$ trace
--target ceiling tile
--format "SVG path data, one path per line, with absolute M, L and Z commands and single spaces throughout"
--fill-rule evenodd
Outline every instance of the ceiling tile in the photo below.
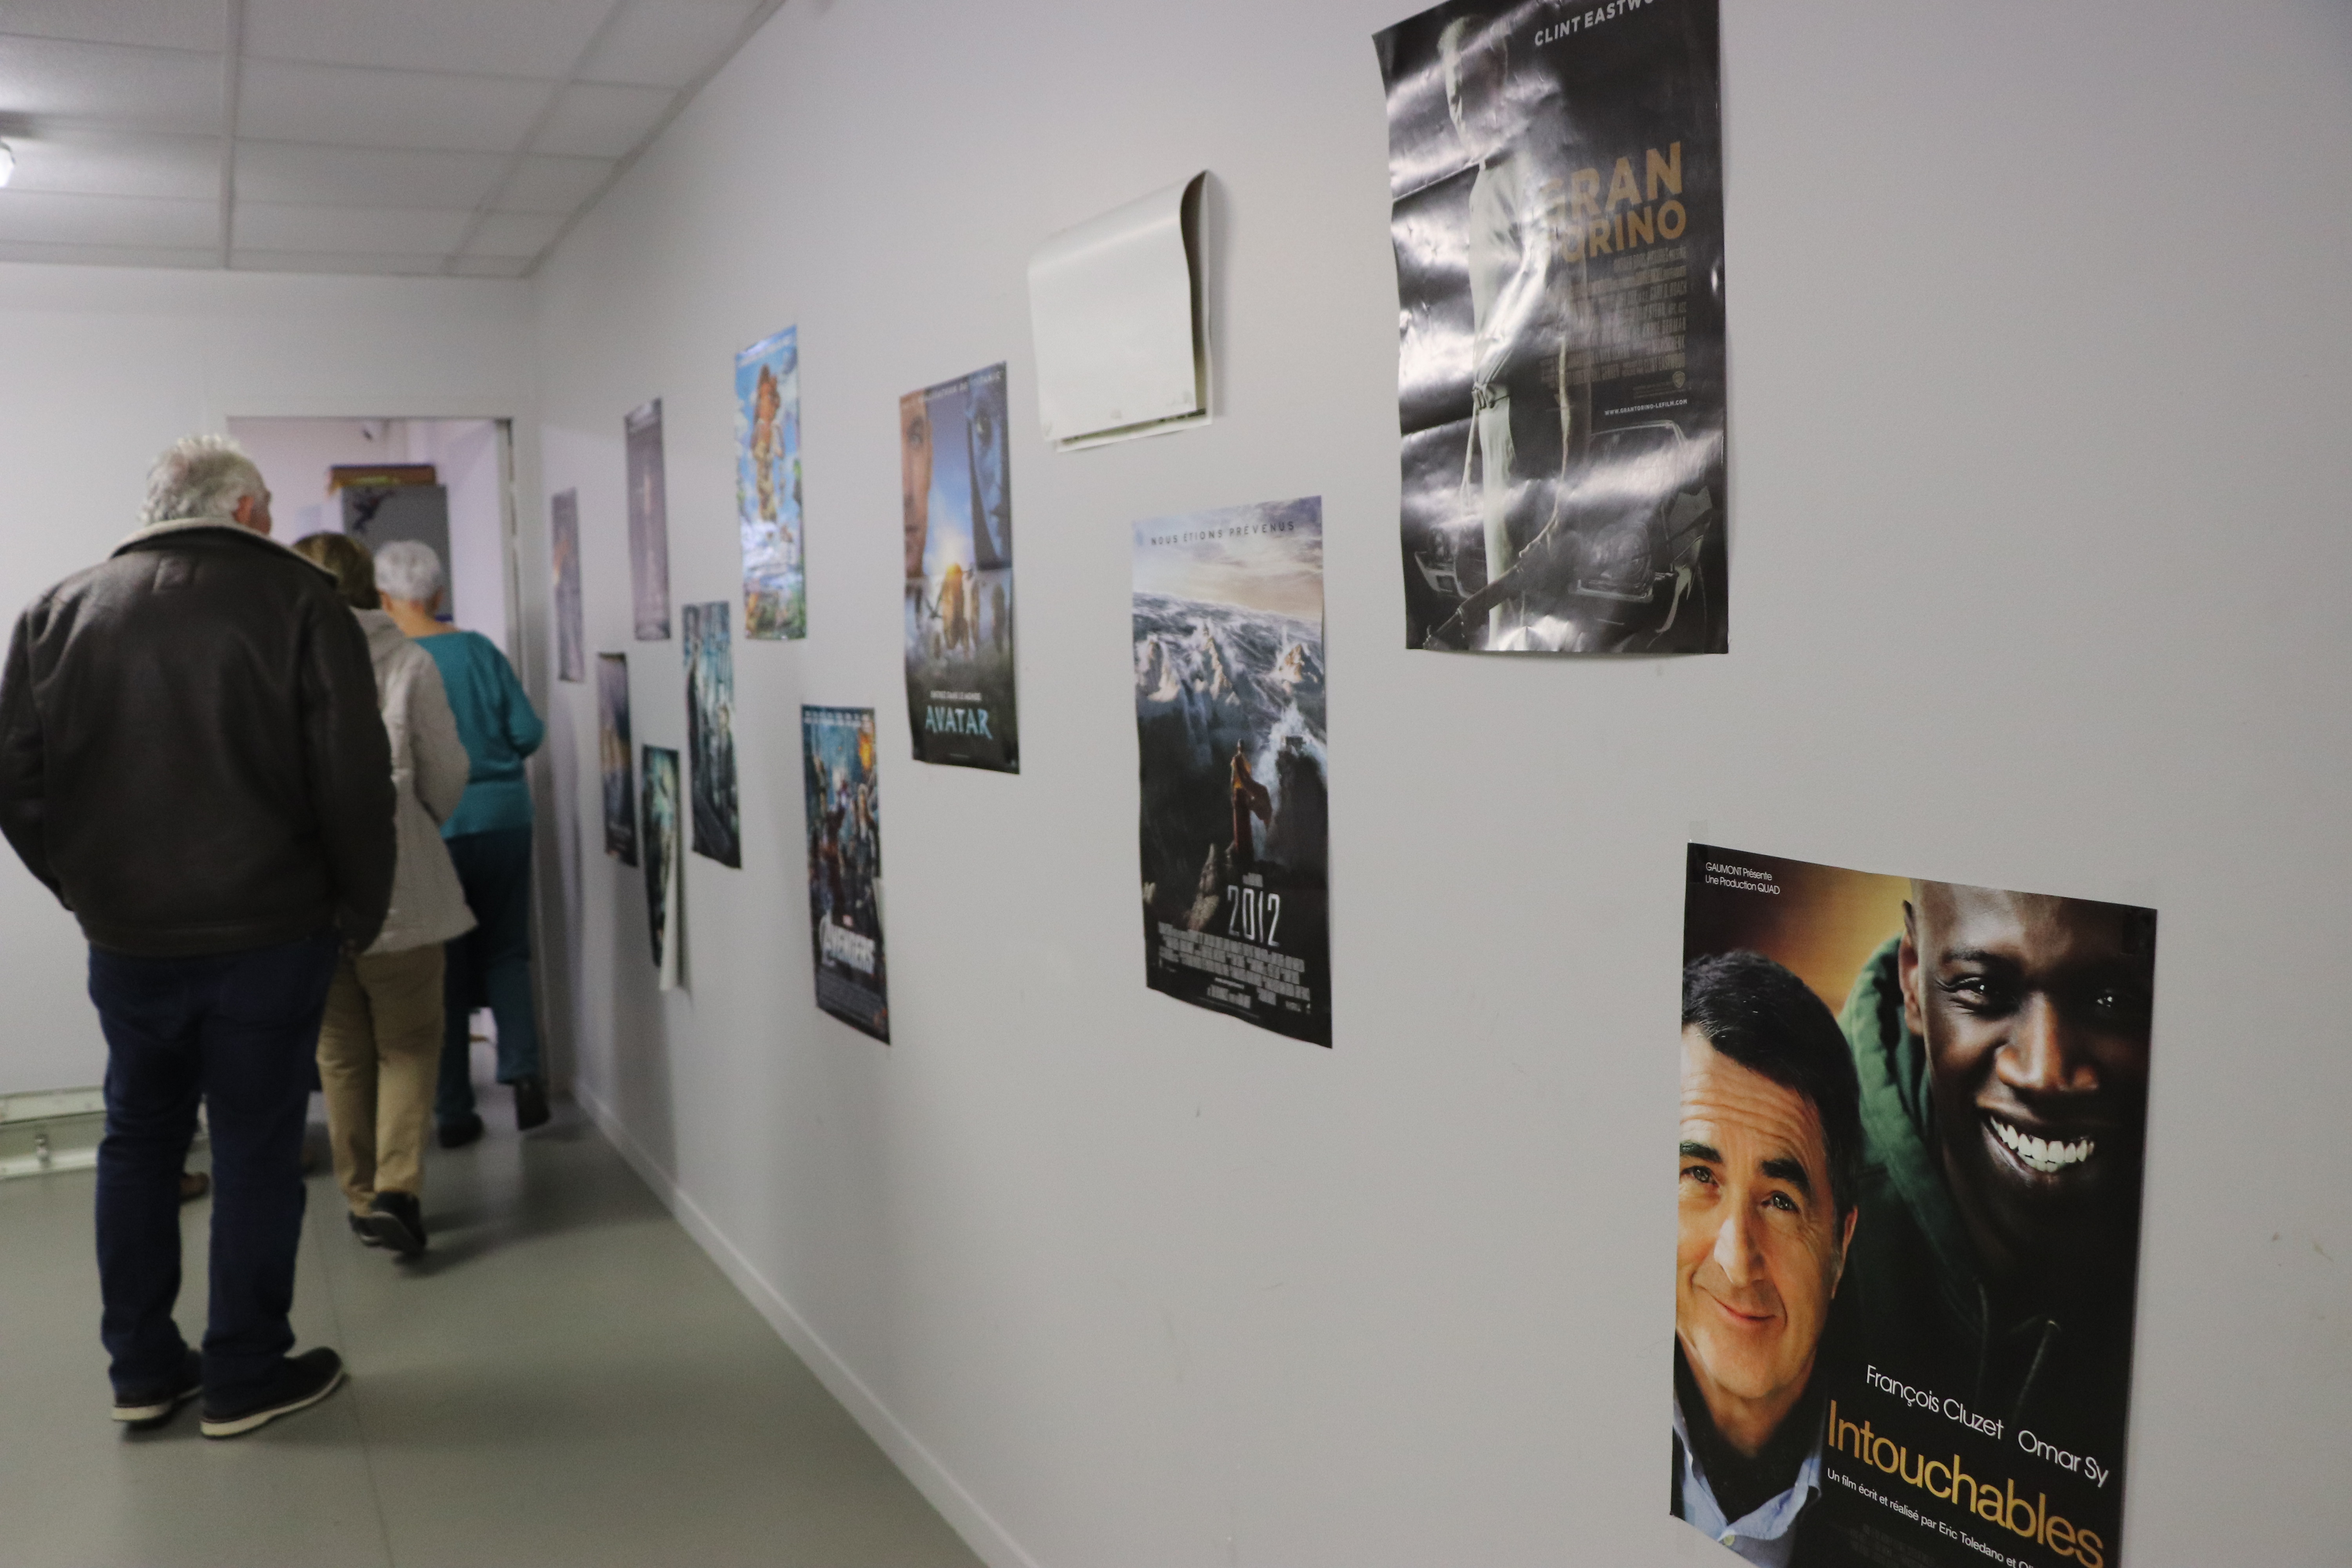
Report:
M 218 137 L 153 134 L 60 127 L 32 137 L 18 136 L 9 139 L 17 163 L 10 190 L 125 196 L 153 196 L 194 200 L 217 200 L 222 144 Z
M 554 239 L 569 218 L 562 215 L 511 213 L 488 214 L 465 245 L 465 255 L 475 257 L 534 258 Z
M 493 190 L 509 159 L 493 153 L 380 150 L 324 147 L 239 139 L 235 181 L 239 199 L 268 203 L 470 208 L 481 205 Z
M 557 99 L 552 114 L 531 145 L 538 153 L 620 158 L 635 150 L 677 100 L 675 89 L 583 81 L 565 87 Z
M 624 7 L 578 74 L 583 80 L 638 83 L 682 88 L 724 61 L 761 0 L 625 0 Z
M 394 253 L 343 253 L 289 250 L 238 249 L 231 254 L 233 269 L 289 272 L 387 275 L 433 275 L 442 271 L 442 258 L 438 256 Z
M 232 225 L 233 244 L 239 249 L 295 250 L 345 253 L 375 252 L 446 255 L 457 247 L 474 216 L 470 210 L 278 205 L 239 202 Z
M 218 252 L 215 245 L 200 247 L 159 247 L 97 245 L 49 244 L 0 241 L 0 262 L 26 262 L 74 265 L 102 265 L 213 268 L 218 264 Z
M 218 202 L 200 202 L 9 190 L 0 190 L 0 241 L 171 247 L 194 247 L 217 243 Z
M 615 165 L 613 160 L 532 155 L 520 159 L 510 180 L 496 202 L 500 211 L 569 214 L 597 191 Z
M 219 56 L 0 35 L 0 100 L 12 122 L 29 121 L 36 133 L 52 118 L 102 122 L 121 128 L 166 132 L 216 132 L 222 125 L 225 67 Z
M 226 49 L 227 0 L 10 0 L 0 11 L 0 33 L 216 52 Z
M 528 272 L 534 258 L 483 256 L 457 258 L 449 263 L 448 271 L 455 276 L 484 278 L 518 278 Z
M 550 100 L 552 85 L 523 79 L 361 68 L 253 60 L 243 69 L 238 121 L 239 135 L 260 139 L 397 149 L 511 152 L 519 149 Z
M 610 8 L 611 0 L 246 0 L 245 51 L 250 58 L 559 79 L 565 78 Z

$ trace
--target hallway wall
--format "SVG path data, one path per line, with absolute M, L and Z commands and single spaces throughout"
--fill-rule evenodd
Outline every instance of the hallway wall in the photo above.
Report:
M 520 282 L 295 276 L 0 263 L 0 473 L 7 477 L 6 548 L 0 551 L 0 603 L 10 617 L 39 590 L 101 557 L 135 527 L 149 465 L 172 439 L 245 416 L 417 414 L 515 417 L 519 441 L 532 438 L 528 285 Z M 83 989 L 84 949 L 71 917 L 8 855 L 0 868 L 0 994 L 10 999 L 0 1037 L 0 1093 L 97 1084 L 104 1073 L 104 1047 Z M 279 538 L 293 534 L 291 515 L 280 520 Z

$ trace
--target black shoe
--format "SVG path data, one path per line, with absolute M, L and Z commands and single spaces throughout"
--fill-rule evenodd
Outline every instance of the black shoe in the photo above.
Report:
M 484 1125 L 478 1114 L 468 1112 L 463 1121 L 440 1122 L 437 1129 L 437 1142 L 442 1149 L 457 1149 L 477 1142 L 484 1133 Z
M 396 1191 L 377 1193 L 366 1215 L 354 1217 L 355 1226 L 366 1237 L 373 1237 L 373 1244 L 392 1249 L 404 1258 L 415 1258 L 425 1250 L 426 1239 L 418 1200 L 412 1194 Z
M 180 1405 L 202 1391 L 202 1365 L 200 1353 L 193 1348 L 185 1351 L 183 1366 L 177 1380 L 163 1387 L 130 1394 L 117 1393 L 113 1407 L 113 1419 L 128 1426 L 132 1430 L 148 1430 L 165 1423 Z
M 206 1438 L 234 1437 L 250 1432 L 278 1417 L 314 1405 L 331 1394 L 343 1379 L 344 1370 L 339 1354 L 331 1349 L 320 1347 L 284 1361 L 272 1385 L 236 1410 L 216 1410 L 208 1399 L 202 1413 L 200 1430 Z
M 372 1247 L 383 1247 L 384 1241 L 373 1230 L 368 1223 L 368 1217 L 358 1214 L 350 1214 L 348 1218 L 351 1228 L 356 1237 L 366 1246 Z
M 546 1123 L 551 1116 L 543 1079 L 535 1075 L 516 1079 L 512 1084 L 517 1127 L 520 1131 L 528 1131 Z

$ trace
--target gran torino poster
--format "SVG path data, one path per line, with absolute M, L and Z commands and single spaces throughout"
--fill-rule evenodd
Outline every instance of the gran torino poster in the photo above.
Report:
M 915 760 L 1010 772 L 1020 771 L 1014 672 L 1013 540 L 1008 464 L 1005 368 L 1001 363 L 903 397 L 900 405 L 905 567 L 904 634 L 907 695 Z
M 735 363 L 737 472 L 737 508 L 743 563 L 745 637 L 754 639 L 802 639 L 806 635 L 796 327 L 788 328 L 738 353 Z
M 1517 653 L 1723 652 L 1727 649 L 1724 246 L 1717 0 L 1614 0 L 1589 6 L 1549 0 L 1454 0 L 1381 32 L 1375 40 L 1387 92 L 1393 241 L 1400 304 L 1399 404 L 1402 476 L 1402 541 L 1408 647 Z
M 887 1044 L 890 1037 L 882 921 L 883 887 L 879 842 L 875 711 L 871 709 L 803 706 L 804 805 L 815 999 L 820 1009 Z
M 657 398 L 627 414 L 625 421 L 628 532 L 631 560 L 634 631 L 635 640 L 667 640 L 671 635 L 662 405 Z
M 551 500 L 551 550 L 553 571 L 552 595 L 558 637 L 558 679 L 577 684 L 585 680 L 583 615 L 576 489 L 556 493 Z
M 1139 758 L 1142 918 L 1149 986 L 1195 1005 L 1236 1016 L 1278 1034 L 1328 1047 L 1332 1043 L 1328 908 L 1328 813 L 1320 500 L 1310 498 L 1139 521 L 1133 528 L 1133 657 Z
M 2156 961 L 2157 912 L 2135 906 L 1855 871 L 1696 844 L 1688 849 L 1681 1025 L 1672 1511 L 1753 1563 L 1885 1568 L 2115 1568 L 2121 1547 Z

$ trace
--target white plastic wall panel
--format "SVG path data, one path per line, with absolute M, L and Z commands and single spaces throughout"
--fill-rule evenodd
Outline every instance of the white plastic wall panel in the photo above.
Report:
M 1184 211 L 1202 176 L 1154 192 L 1055 236 L 1035 252 L 1027 268 L 1040 417 L 1047 440 L 1064 445 L 1119 433 L 1151 434 L 1169 421 L 1206 415 L 1205 342 L 1194 311 L 1197 286 L 1184 233 Z

